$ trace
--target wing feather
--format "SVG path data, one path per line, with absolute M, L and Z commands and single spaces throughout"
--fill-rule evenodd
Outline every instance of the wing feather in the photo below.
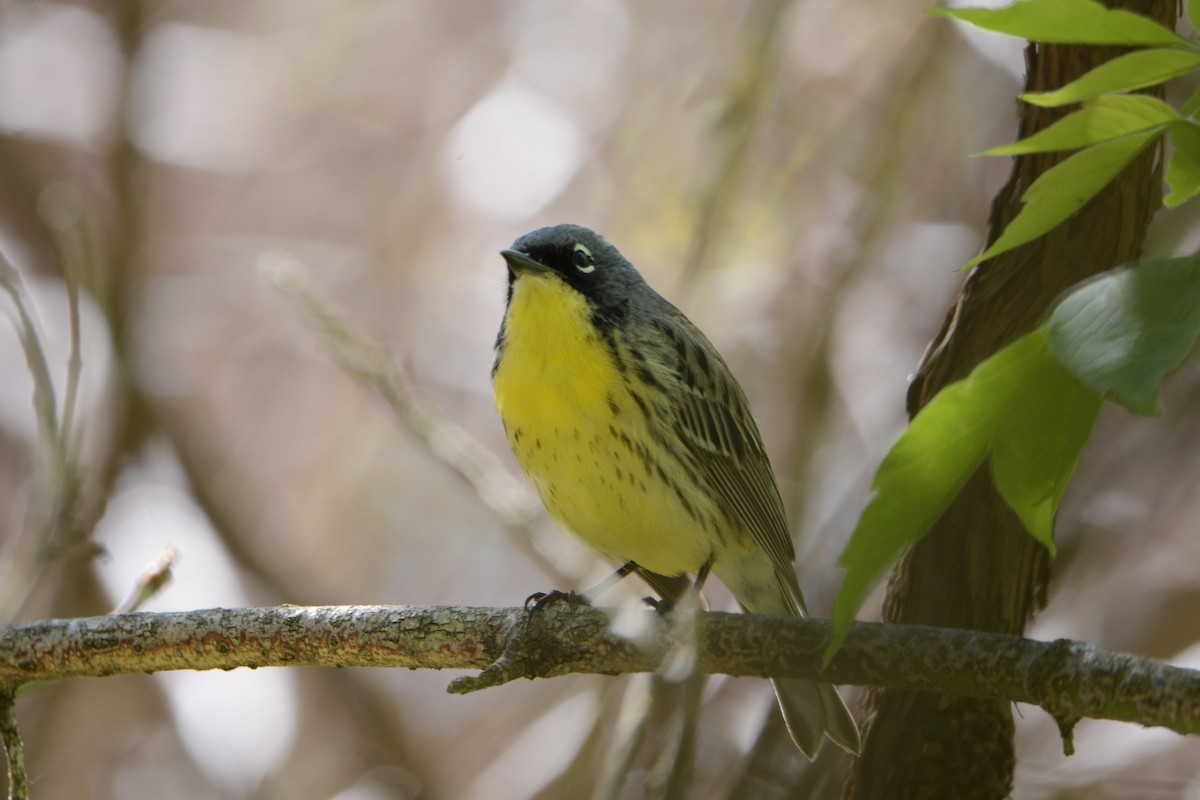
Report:
M 655 327 L 670 341 L 670 347 L 660 348 L 659 352 L 667 362 L 665 371 L 675 383 L 667 411 L 702 473 L 732 516 L 743 524 L 782 574 L 791 576 L 789 583 L 795 583 L 792 565 L 795 555 L 784 509 L 767 455 L 744 394 L 722 359 L 701 331 L 678 311 L 656 318 Z

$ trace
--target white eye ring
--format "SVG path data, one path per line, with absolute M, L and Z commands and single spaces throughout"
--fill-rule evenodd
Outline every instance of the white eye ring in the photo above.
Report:
M 591 252 L 584 244 L 575 244 L 573 248 L 574 254 L 573 261 L 577 269 L 582 273 L 590 273 L 595 270 L 595 266 Z

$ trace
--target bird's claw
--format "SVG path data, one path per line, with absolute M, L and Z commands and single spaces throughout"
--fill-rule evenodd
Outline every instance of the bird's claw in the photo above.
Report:
M 571 605 L 591 606 L 586 596 L 573 591 L 564 592 L 559 590 L 553 590 L 549 592 L 536 592 L 527 598 L 524 605 L 525 609 L 534 612 L 556 602 L 565 602 Z
M 657 612 L 661 616 L 665 616 L 673 610 L 675 604 L 671 600 L 663 598 L 658 598 L 651 596 L 647 596 L 641 599 L 645 604 Z

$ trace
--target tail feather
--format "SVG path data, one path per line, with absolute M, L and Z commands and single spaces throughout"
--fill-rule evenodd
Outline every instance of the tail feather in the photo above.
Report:
M 772 679 L 773 685 L 790 735 L 800 750 L 811 759 L 816 756 L 826 735 L 846 751 L 857 754 L 861 751 L 860 734 L 855 720 L 833 685 L 802 679 Z M 744 609 L 752 613 L 805 616 L 804 601 L 794 574 L 777 567 L 763 550 L 755 550 L 736 557 L 719 558 L 713 570 L 735 596 Z
M 860 735 L 856 722 L 833 685 L 800 679 L 773 679 L 772 681 L 787 728 L 795 744 L 810 760 L 816 757 L 826 735 L 842 748 L 853 754 L 858 754 L 861 749 Z

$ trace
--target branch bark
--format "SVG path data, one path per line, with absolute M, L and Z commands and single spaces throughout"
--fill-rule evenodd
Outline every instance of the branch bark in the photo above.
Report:
M 1006 635 L 908 625 L 857 623 L 827 667 L 821 661 L 830 639 L 829 621 L 721 613 L 699 613 L 694 644 L 681 637 L 681 627 L 651 611 L 603 609 L 554 603 L 529 611 L 519 608 L 369 606 L 283 607 L 125 614 L 0 626 L 0 688 L 10 692 L 27 682 L 182 669 L 202 670 L 288 666 L 483 669 L 481 675 L 453 680 L 449 691 L 463 693 L 523 678 L 551 677 L 571 673 L 614 674 L 655 671 L 682 648 L 693 647 L 698 671 L 743 676 L 793 677 L 1040 705 L 1057 718 L 1065 731 L 1081 717 L 1105 718 L 1168 728 L 1183 734 L 1200 733 L 1200 672 L 1072 641 L 1039 642 Z
M 4 690 L 0 692 L 0 739 L 3 743 L 7 755 L 8 797 L 12 800 L 28 800 L 28 779 L 24 764 L 24 749 L 15 714 L 15 699 L 13 691 Z

